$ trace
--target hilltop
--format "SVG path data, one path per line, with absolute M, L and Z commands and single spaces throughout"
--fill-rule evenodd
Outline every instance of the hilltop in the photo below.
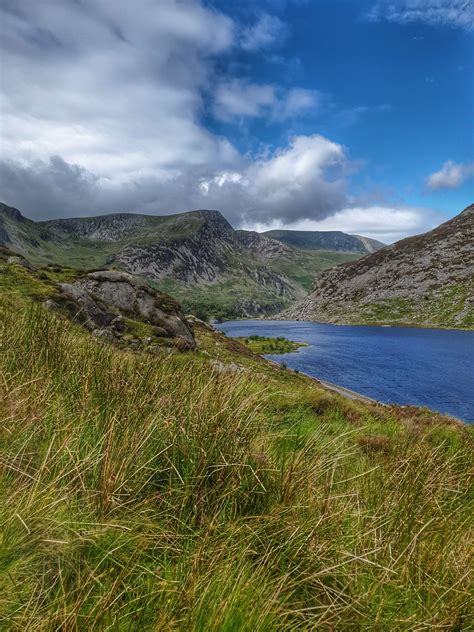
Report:
M 279 241 L 255 232 L 235 230 L 218 211 L 201 210 L 166 216 L 153 216 L 123 213 L 94 217 L 62 219 L 34 222 L 23 216 L 19 210 L 0 204 L 0 242 L 39 265 L 54 264 L 66 265 L 86 270 L 105 268 L 113 268 L 141 276 L 160 290 L 171 294 L 182 301 L 186 310 L 198 314 L 201 318 L 263 315 L 277 312 L 305 296 L 315 278 L 324 269 L 358 257 L 361 253 L 326 250 L 313 252 L 289 247 Z
M 470 328 L 474 326 L 474 289 L 473 284 L 474 262 L 473 247 L 474 205 L 470 205 L 457 216 L 427 233 L 402 240 L 355 261 L 343 264 L 325 272 L 315 281 L 311 293 L 302 301 L 286 310 L 280 317 L 284 319 L 313 320 L 327 322 L 363 324 L 400 324 L 442 327 L 459 327 Z

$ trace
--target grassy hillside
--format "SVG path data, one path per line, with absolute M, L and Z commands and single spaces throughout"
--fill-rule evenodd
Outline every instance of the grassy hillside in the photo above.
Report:
M 174 296 L 181 302 L 186 313 L 192 313 L 205 320 L 210 318 L 225 319 L 239 318 L 244 314 L 239 306 L 244 303 L 250 306 L 254 303 L 258 305 L 267 304 L 272 301 L 278 306 L 281 297 L 275 296 L 271 297 L 267 288 L 256 285 L 252 279 L 237 272 L 227 275 L 226 279 L 220 282 L 210 284 L 206 283 L 196 284 L 191 287 L 178 281 L 172 277 L 168 277 L 159 282 L 151 283 L 157 288 Z M 310 290 L 315 278 L 324 270 L 344 262 L 355 260 L 359 255 L 329 251 L 307 252 L 294 250 L 291 260 L 282 258 L 267 263 L 267 268 L 277 274 L 282 274 L 293 282 L 304 293 Z M 276 308 L 268 312 L 276 312 L 280 308 Z M 250 316 L 253 310 L 249 309 Z
M 132 353 L 97 341 L 82 329 L 38 304 L 51 290 L 49 278 L 34 278 L 26 269 L 0 262 L 0 628 L 7 630 L 150 630 L 214 632 L 320 630 L 459 630 L 472 628 L 474 613 L 470 590 L 469 530 L 473 507 L 470 480 L 473 469 L 472 435 L 466 426 L 426 411 L 375 406 L 344 400 L 303 376 L 270 365 L 240 344 L 199 324 L 195 327 L 200 346 L 197 352 Z
M 143 277 L 157 289 L 171 293 L 182 301 L 185 308 L 203 318 L 227 318 L 275 313 L 306 295 L 317 276 L 328 267 L 356 259 L 361 253 L 322 251 L 306 251 L 288 248 L 257 233 L 235 230 L 218 211 L 196 211 L 163 217 L 131 214 L 124 214 L 35 222 L 26 218 L 16 209 L 0 204 L 0 243 L 21 254 L 38 266 L 59 265 L 87 270 L 105 268 L 124 270 Z

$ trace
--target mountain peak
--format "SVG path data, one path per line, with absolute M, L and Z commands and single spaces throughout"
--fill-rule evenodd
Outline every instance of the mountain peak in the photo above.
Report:
M 17 222 L 21 222 L 25 220 L 25 218 L 18 209 L 5 204 L 0 202 L 0 213 L 4 215 L 10 219 Z

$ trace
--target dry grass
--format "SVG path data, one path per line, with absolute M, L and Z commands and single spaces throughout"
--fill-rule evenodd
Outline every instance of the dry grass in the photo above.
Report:
M 5 301 L 0 306 L 0 626 L 2 630 L 66 631 L 111 630 L 227 631 L 314 630 L 461 630 L 473 627 L 473 605 L 470 594 L 472 495 L 472 443 L 463 427 L 421 423 L 416 436 L 398 418 L 379 419 L 372 409 L 327 395 L 304 379 L 270 370 L 267 378 L 251 373 L 216 375 L 206 355 L 177 353 L 164 358 L 130 353 L 99 344 L 84 333 L 39 307 L 19 310 Z

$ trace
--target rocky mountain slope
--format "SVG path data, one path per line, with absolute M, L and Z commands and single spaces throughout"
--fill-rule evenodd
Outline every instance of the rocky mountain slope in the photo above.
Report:
M 287 230 L 273 230 L 263 233 L 265 236 L 278 241 L 291 247 L 307 250 L 327 250 L 345 252 L 364 253 L 373 253 L 386 245 L 382 242 L 362 236 L 349 234 L 339 231 L 309 231 Z
M 457 216 L 429 232 L 402 240 L 355 261 L 338 266 L 321 274 L 307 297 L 281 314 L 279 318 L 342 323 L 385 323 L 448 327 L 474 327 L 474 293 L 473 278 L 474 270 L 473 240 L 474 204 Z
M 60 264 L 87 270 L 102 268 L 113 268 L 143 277 L 157 288 L 177 297 L 188 310 L 202 317 L 215 316 L 228 317 L 275 313 L 305 296 L 313 280 L 323 269 L 361 256 L 356 252 L 305 251 L 292 248 L 265 235 L 249 231 L 235 230 L 219 212 L 203 210 L 162 217 L 131 214 L 124 214 L 34 222 L 26 218 L 16 209 L 0 204 L 0 242 L 39 265 Z

